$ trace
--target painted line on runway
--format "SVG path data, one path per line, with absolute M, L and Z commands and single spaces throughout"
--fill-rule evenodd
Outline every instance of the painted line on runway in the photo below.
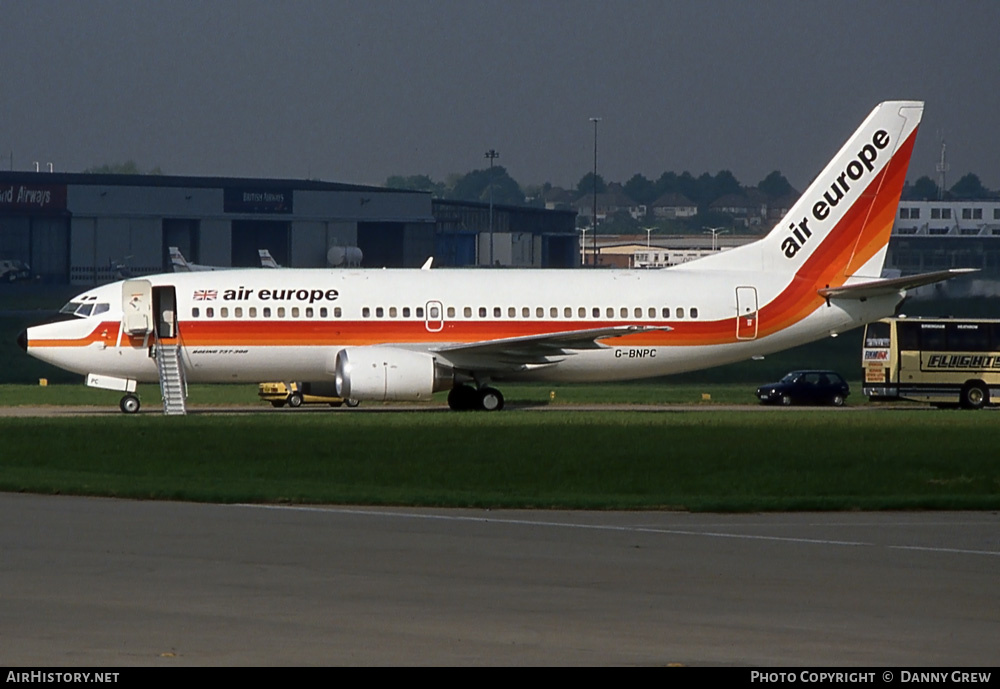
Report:
M 240 504 L 235 506 L 262 509 L 298 511 L 425 520 L 432 520 L 474 523 L 486 523 L 528 526 L 537 526 L 600 531 L 642 533 L 750 540 L 845 546 L 873 546 L 877 544 L 866 542 L 800 538 L 674 529 L 651 527 L 579 524 L 546 521 L 448 515 L 431 515 L 414 513 L 301 506 Z
M 917 546 L 906 546 L 890 545 L 886 548 L 892 549 L 947 553 L 964 554 L 996 556 L 1000 556 L 1000 551 L 989 551 L 965 549 L 937 547 Z
M 702 531 L 686 529 L 671 529 L 658 527 L 601 525 L 460 515 L 425 514 L 405 512 L 312 506 L 243 504 L 234 506 L 260 509 L 328 513 L 358 516 L 366 516 L 473 523 L 487 523 L 541 527 L 550 527 L 598 531 L 720 538 L 737 540 L 758 541 L 851 547 L 884 547 L 891 549 L 954 554 L 1000 556 L 1000 551 L 924 546 L 894 545 L 881 545 L 875 542 L 774 536 L 717 531 Z M 856 526 L 849 523 L 843 526 Z M 818 524 L 825 527 L 830 524 Z

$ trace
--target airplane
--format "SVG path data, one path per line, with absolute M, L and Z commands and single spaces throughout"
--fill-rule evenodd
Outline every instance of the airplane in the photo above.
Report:
M 233 270 L 234 268 L 222 266 L 214 266 L 192 263 L 188 262 L 177 246 L 172 246 L 168 248 L 173 272 L 199 272 L 223 270 Z M 275 260 L 267 249 L 259 249 L 258 252 L 262 268 L 272 269 L 281 267 Z
M 258 250 L 261 266 L 262 268 L 275 269 L 283 267 L 273 258 L 268 249 L 260 249 Z
M 138 411 L 135 383 L 158 381 L 157 354 L 174 348 L 189 382 L 258 382 L 262 380 L 335 381 L 339 397 L 363 400 L 426 400 L 436 391 L 449 390 L 448 405 L 455 410 L 500 410 L 505 401 L 496 384 L 508 381 L 594 382 L 637 379 L 691 371 L 754 358 L 841 333 L 894 313 L 910 288 L 955 277 L 965 271 L 953 270 L 906 277 L 881 278 L 883 263 L 923 108 L 920 101 L 891 101 L 877 106 L 771 232 L 755 242 L 673 267 L 655 270 L 524 270 L 416 269 L 259 269 L 164 274 L 94 287 L 71 300 L 64 309 L 66 320 L 29 327 L 17 340 L 27 354 L 85 376 L 89 385 L 123 391 L 122 411 Z
M 203 265 L 188 262 L 178 247 L 174 246 L 170 246 L 168 250 L 171 262 L 173 272 L 196 272 L 222 270 L 227 269 L 223 267 Z

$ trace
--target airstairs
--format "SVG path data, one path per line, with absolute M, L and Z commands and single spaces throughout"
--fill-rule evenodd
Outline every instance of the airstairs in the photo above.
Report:
M 181 346 L 176 343 L 163 343 L 162 341 L 157 343 L 156 356 L 165 415 L 186 415 L 186 382 L 180 355 Z

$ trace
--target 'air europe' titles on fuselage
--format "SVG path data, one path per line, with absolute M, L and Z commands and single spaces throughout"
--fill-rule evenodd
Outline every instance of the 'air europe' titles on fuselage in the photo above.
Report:
M 829 217 L 832 208 L 836 207 L 851 188 L 851 182 L 857 182 L 868 173 L 873 171 L 880 151 L 885 149 L 891 141 L 888 132 L 880 129 L 874 133 L 870 143 L 865 144 L 832 183 L 829 190 L 824 192 L 823 197 L 812 205 L 812 217 L 817 221 L 822 221 Z M 788 225 L 793 236 L 786 237 L 781 244 L 781 248 L 786 258 L 793 258 L 812 236 L 812 230 L 808 227 L 809 217 L 803 217 L 802 221 Z
M 334 301 L 338 299 L 340 293 L 335 289 L 263 289 L 255 290 L 241 286 L 237 289 L 224 290 L 222 294 L 222 301 L 246 301 L 252 298 L 261 301 L 297 301 L 311 304 L 324 301 Z M 195 290 L 194 294 L 196 300 L 202 301 L 206 300 L 205 294 L 211 295 L 214 291 Z M 214 296 L 209 296 L 208 300 L 214 299 Z

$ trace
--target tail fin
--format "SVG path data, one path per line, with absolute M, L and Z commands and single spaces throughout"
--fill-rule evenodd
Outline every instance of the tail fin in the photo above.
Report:
M 191 271 L 191 268 L 178 247 L 172 246 L 168 248 L 173 270 L 175 272 L 187 272 Z
M 276 269 L 281 267 L 275 260 L 270 253 L 268 249 L 259 249 L 258 252 L 261 265 L 262 268 Z
M 876 279 L 880 276 L 890 235 L 924 104 L 918 101 L 888 101 L 877 106 L 772 231 L 758 242 L 697 261 L 697 269 L 774 271 L 804 278 L 820 286 L 839 286 L 851 281 Z

